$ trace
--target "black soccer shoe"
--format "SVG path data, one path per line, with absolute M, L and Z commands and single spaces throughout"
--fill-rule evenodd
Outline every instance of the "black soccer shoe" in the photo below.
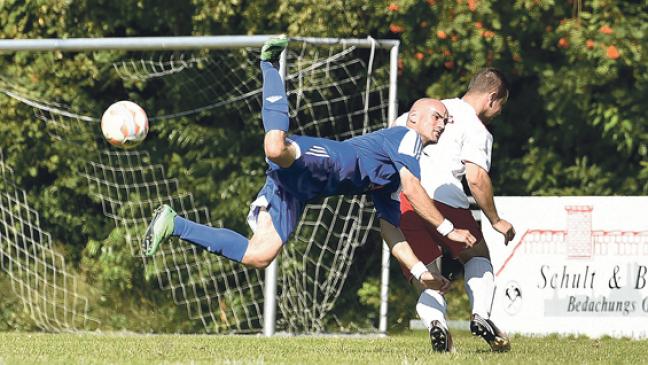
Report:
M 439 321 L 435 320 L 431 324 L 432 326 L 429 333 L 431 344 L 433 351 L 438 352 L 450 352 L 450 344 L 451 342 L 449 332 L 443 327 Z
M 480 336 L 486 341 L 494 352 L 506 352 L 511 350 L 510 341 L 506 334 L 497 328 L 493 322 L 489 319 L 485 319 L 477 314 L 473 314 L 471 319 L 470 326 L 471 333 L 475 336 Z

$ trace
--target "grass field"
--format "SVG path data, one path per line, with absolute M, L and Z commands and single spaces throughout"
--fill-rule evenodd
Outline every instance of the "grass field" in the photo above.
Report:
M 379 338 L 375 337 L 335 336 L 314 337 L 310 336 L 266 338 L 255 336 L 156 335 L 123 334 L 119 333 L 87 334 L 0 333 L 0 364 L 238 364 L 458 364 L 579 364 L 583 363 L 620 364 L 640 364 L 648 362 L 648 342 L 606 338 L 598 340 L 584 338 L 550 336 L 541 338 L 515 336 L 512 340 L 512 352 L 503 354 L 491 353 L 485 343 L 466 332 L 455 332 L 454 336 L 457 352 L 450 354 L 435 354 L 429 348 L 427 334 L 421 330 Z

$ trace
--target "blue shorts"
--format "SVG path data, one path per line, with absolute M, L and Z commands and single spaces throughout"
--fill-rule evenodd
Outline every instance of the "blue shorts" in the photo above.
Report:
M 254 232 L 256 229 L 258 215 L 261 208 L 265 208 L 270 215 L 274 226 L 284 245 L 295 229 L 300 219 L 306 204 L 290 193 L 278 186 L 272 178 L 268 177 L 265 184 L 257 196 L 256 200 L 251 203 L 250 210 L 248 217 L 248 223 Z
M 289 192 L 277 185 L 273 179 L 268 177 L 265 184 L 250 207 L 250 211 L 248 215 L 248 223 L 254 232 L 255 231 L 259 212 L 261 208 L 266 209 L 270 215 L 274 226 L 281 239 L 284 244 L 286 243 L 298 224 L 305 207 L 305 202 L 297 198 Z M 374 204 L 378 218 L 384 219 L 396 227 L 400 227 L 400 201 L 393 198 L 399 193 L 395 192 L 378 190 L 370 194 Z
M 377 218 L 385 220 L 397 228 L 400 227 L 400 220 L 401 216 L 400 207 L 400 189 L 394 192 L 394 191 L 386 189 L 381 189 L 370 193 L 376 212 Z

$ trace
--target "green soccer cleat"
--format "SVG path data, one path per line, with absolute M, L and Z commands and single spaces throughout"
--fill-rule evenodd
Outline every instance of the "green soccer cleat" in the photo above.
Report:
M 145 233 L 143 250 L 146 256 L 153 256 L 157 251 L 161 243 L 171 236 L 174 228 L 174 218 L 178 215 L 169 205 L 163 204 L 155 210 L 154 215 Z
M 278 61 L 280 56 L 283 51 L 287 46 L 289 41 L 285 35 L 283 35 L 278 37 L 267 40 L 264 44 L 261 49 L 261 53 L 260 57 L 261 61 L 265 61 L 274 63 Z

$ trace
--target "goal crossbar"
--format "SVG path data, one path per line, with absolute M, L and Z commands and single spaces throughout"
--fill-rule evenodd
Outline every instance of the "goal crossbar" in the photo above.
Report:
M 129 37 L 95 38 L 43 39 L 18 39 L 0 40 L 0 51 L 8 52 L 23 51 L 84 51 L 107 50 L 140 50 L 144 51 L 161 50 L 217 49 L 261 46 L 265 41 L 277 35 L 261 35 L 249 36 L 232 35 L 228 36 L 190 36 L 168 37 Z M 390 49 L 399 45 L 399 40 L 376 40 L 371 38 L 363 39 L 329 38 L 295 37 L 294 40 L 321 45 L 330 45 L 353 46 L 361 48 L 376 47 L 382 49 Z

